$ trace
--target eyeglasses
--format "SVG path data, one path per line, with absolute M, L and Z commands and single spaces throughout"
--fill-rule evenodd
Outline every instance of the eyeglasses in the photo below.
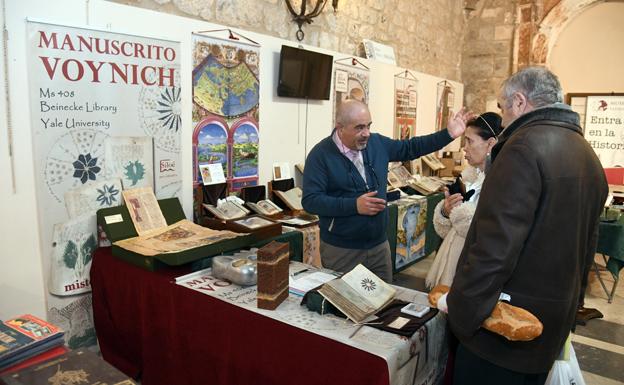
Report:
M 368 162 L 364 163 L 365 171 L 367 170 L 371 178 L 371 187 L 364 179 L 364 184 L 358 183 L 357 179 L 355 176 L 354 172 L 361 176 L 359 172 L 353 163 L 349 159 L 344 159 L 349 163 L 347 164 L 349 177 L 350 177 L 356 191 L 362 190 L 366 192 L 376 191 L 379 187 L 379 181 L 375 170 L 372 165 Z
M 479 117 L 487 126 L 495 138 L 497 137 L 497 135 L 491 126 L 487 121 L 487 120 L 480 115 L 478 115 L 478 119 Z

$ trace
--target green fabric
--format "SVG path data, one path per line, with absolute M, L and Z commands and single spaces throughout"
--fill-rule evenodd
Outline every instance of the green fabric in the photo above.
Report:
M 337 308 L 328 301 L 315 289 L 314 289 L 307 292 L 302 300 L 301 305 L 305 305 L 308 309 L 322 315 L 327 314 L 332 314 L 342 318 L 346 318 L 346 316 Z
M 433 220 L 434 212 L 435 208 L 440 201 L 444 199 L 444 193 L 438 193 L 427 196 L 427 223 L 426 230 L 425 253 L 426 256 L 437 250 L 442 242 L 442 238 L 437 234 L 433 225 Z
M 597 247 L 597 252 L 608 256 L 607 268 L 615 278 L 617 278 L 620 270 L 624 267 L 624 215 L 622 215 L 617 222 L 607 223 L 609 222 L 600 222 L 599 229 L 599 235 Z
M 284 242 L 288 242 L 290 247 L 290 255 L 289 259 L 293 261 L 303 262 L 303 233 L 299 231 L 293 231 L 284 233 L 268 239 L 265 239 L 251 245 L 250 247 L 255 247 L 259 248 L 273 241 Z
M 243 249 L 259 248 L 273 241 L 284 242 L 288 242 L 290 247 L 290 260 L 302 262 L 303 260 L 303 234 L 298 231 L 294 231 L 290 232 L 287 232 L 271 238 L 265 239 L 245 247 Z M 190 270 L 195 271 L 210 267 L 212 264 L 212 256 L 193 262 Z M 239 251 L 238 249 L 223 254 L 231 255 Z
M 396 257 L 397 231 L 398 209 L 397 205 L 388 205 L 388 217 L 389 215 L 387 230 L 387 234 L 391 255 L 393 273 L 397 272 L 395 265 Z

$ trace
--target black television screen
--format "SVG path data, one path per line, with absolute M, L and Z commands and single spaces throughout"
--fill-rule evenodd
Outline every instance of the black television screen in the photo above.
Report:
M 282 46 L 280 56 L 279 77 L 277 89 L 277 96 L 314 99 L 329 100 L 333 56 L 287 46 Z

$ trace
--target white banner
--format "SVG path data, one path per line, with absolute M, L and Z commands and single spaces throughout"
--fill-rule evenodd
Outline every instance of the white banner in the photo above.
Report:
M 585 119 L 585 137 L 595 151 L 605 168 L 612 167 L 624 167 L 624 97 L 620 96 L 588 96 L 587 99 Z
M 162 198 L 177 196 L 181 187 L 180 154 L 181 113 L 180 108 L 180 43 L 129 35 L 29 21 L 27 48 L 35 180 L 44 269 L 50 292 L 64 297 L 90 290 L 89 270 L 93 239 L 96 209 L 121 204 L 121 192 L 117 181 L 121 180 L 124 188 L 153 184 L 157 197 Z M 70 216 L 66 209 L 65 196 L 72 197 L 75 191 L 92 188 L 92 192 L 83 196 L 92 197 L 95 202 L 82 202 L 83 206 L 92 208 L 81 213 L 94 219 L 82 217 L 80 221 L 69 221 Z M 50 296 L 48 302 L 50 308 L 59 301 Z M 145 150 L 134 150 L 140 142 Z M 115 153 L 115 159 L 106 159 Z M 73 333 L 79 341 L 81 335 Z

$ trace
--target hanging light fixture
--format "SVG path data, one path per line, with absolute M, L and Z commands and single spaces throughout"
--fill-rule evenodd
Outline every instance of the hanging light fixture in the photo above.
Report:
M 304 37 L 304 33 L 302 29 L 303 24 L 306 23 L 311 24 L 314 18 L 320 15 L 329 0 L 315 0 L 316 2 L 311 12 L 306 13 L 308 4 L 309 1 L 311 6 L 313 0 L 301 0 L 301 3 L 299 12 L 296 12 L 291 3 L 292 0 L 285 0 L 287 7 L 289 11 L 293 17 L 293 21 L 298 25 L 298 31 L 296 32 L 296 36 L 299 41 L 302 41 Z M 338 5 L 338 0 L 332 0 L 332 5 L 335 13 Z

